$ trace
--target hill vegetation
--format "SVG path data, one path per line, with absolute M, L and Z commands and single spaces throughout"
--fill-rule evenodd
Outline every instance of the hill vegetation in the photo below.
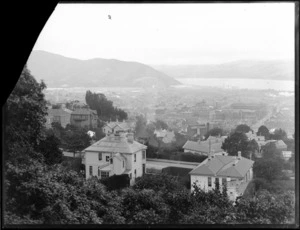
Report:
M 166 87 L 172 85 L 176 85 L 180 84 L 179 82 L 165 74 L 151 67 L 141 63 L 135 62 L 128 62 L 119 60 L 98 58 L 87 60 L 81 60 L 67 57 L 43 51 L 33 51 L 29 57 L 27 64 L 33 75 L 37 77 L 38 80 L 42 79 L 47 82 L 48 87 L 154 87 Z

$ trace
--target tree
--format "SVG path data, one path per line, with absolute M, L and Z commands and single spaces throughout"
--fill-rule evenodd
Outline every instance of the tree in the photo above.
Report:
M 257 151 L 259 151 L 259 146 L 255 139 L 250 140 L 252 141 L 248 141 L 247 151 L 250 153 L 250 157 L 251 156 Z
M 277 140 L 283 140 L 283 141 L 287 139 L 287 135 L 285 131 L 283 129 L 279 128 L 280 129 L 275 129 L 274 133 L 272 133 L 269 135 L 270 139 Z
M 168 218 L 169 210 L 168 206 L 165 202 L 160 193 L 158 193 L 151 189 L 144 189 L 136 191 L 136 190 L 129 188 L 122 191 L 122 204 L 124 209 L 123 215 L 125 218 L 127 224 L 165 224 Z
M 267 181 L 271 182 L 276 179 L 280 178 L 283 174 L 282 172 L 283 166 L 282 162 L 279 158 L 275 159 L 272 158 L 268 159 L 261 159 L 254 162 L 253 168 L 254 176 L 258 178 L 262 178 L 267 180 Z
M 250 158 L 250 155 L 248 150 L 249 148 L 248 146 L 249 142 L 247 136 L 242 132 L 234 132 L 234 133 L 227 137 L 224 141 L 222 145 L 222 149 L 229 153 L 228 154 L 228 155 L 233 156 L 237 156 L 239 150 L 240 151 L 241 151 L 243 157 Z
M 127 119 L 128 116 L 126 112 L 113 106 L 113 102 L 107 99 L 105 95 L 100 93 L 92 93 L 92 92 L 88 90 L 85 97 L 87 105 L 93 110 L 96 110 L 99 117 L 103 120 L 107 121 L 111 119 L 114 120 L 118 119 L 123 120 Z
M 90 146 L 91 139 L 89 135 L 87 133 L 85 129 L 68 124 L 66 127 L 63 135 L 64 147 L 67 150 L 74 153 L 74 158 L 77 151 L 81 151 L 89 146 Z
M 60 141 L 51 130 L 47 132 L 46 139 L 41 141 L 39 145 L 38 149 L 41 154 L 43 154 L 44 158 L 46 164 L 51 165 L 59 163 L 63 162 L 62 161 L 63 155 L 61 149 L 60 151 L 59 147 L 61 143 Z
M 4 105 L 4 116 L 5 122 L 4 126 L 5 146 L 5 160 L 17 161 L 17 159 L 23 158 L 33 154 L 36 159 L 42 160 L 42 156 L 35 151 L 41 140 L 45 139 L 44 132 L 44 125 L 46 121 L 45 117 L 47 113 L 46 103 L 43 92 L 46 86 L 43 82 L 38 83 L 30 73 L 26 66 L 25 66 L 15 87 Z
M 217 127 L 215 128 L 214 128 L 208 131 L 205 135 L 205 139 L 206 141 L 208 137 L 211 136 L 223 136 L 224 132 L 223 129 Z
M 241 124 L 237 126 L 235 130 L 237 132 L 239 132 L 248 133 L 251 129 L 248 125 L 244 124 Z
M 265 126 L 263 125 L 259 127 L 257 133 L 258 136 L 264 136 L 267 141 L 269 138 L 269 134 L 270 136 L 269 129 Z
M 251 224 L 284 224 L 291 223 L 295 211 L 294 196 L 296 195 L 290 192 L 285 192 L 278 194 L 274 194 L 269 192 L 265 190 L 262 190 L 251 199 L 245 198 L 243 197 L 238 200 L 235 207 L 236 211 L 236 219 L 238 223 Z
M 145 174 L 143 177 L 137 178 L 135 185 L 132 187 L 136 190 L 151 189 L 155 191 L 156 192 L 160 191 L 165 192 L 172 192 L 181 188 L 178 182 L 176 177 L 166 174 L 161 174 L 155 175 L 149 174 Z
M 168 126 L 164 121 L 160 120 L 156 120 L 154 123 L 156 129 L 158 130 L 162 129 L 167 130 L 168 128 Z
M 273 143 L 268 143 L 262 147 L 263 154 L 263 158 L 265 159 L 269 159 L 280 158 L 282 154 L 282 151 L 276 148 L 276 145 Z

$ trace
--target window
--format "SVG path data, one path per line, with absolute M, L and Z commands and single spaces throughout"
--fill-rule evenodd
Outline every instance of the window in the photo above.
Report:
M 89 175 L 92 176 L 93 172 L 93 166 L 89 166 Z
M 136 154 L 134 154 L 134 162 L 136 162 Z
M 130 179 L 132 179 L 132 173 L 130 173 L 129 176 Z
M 145 159 L 146 157 L 146 151 L 144 149 L 142 152 L 142 159 Z
M 134 172 L 136 178 L 137 171 L 136 173 L 136 168 Z
M 109 172 L 105 171 L 101 171 L 101 178 L 105 178 L 109 177 Z
M 106 156 L 106 162 L 110 162 L 109 161 L 110 156 Z
M 57 122 L 60 123 L 61 119 L 60 120 L 60 116 L 54 116 L 53 118 L 53 122 Z
M 110 164 L 113 164 L 113 158 L 110 158 Z
M 215 185 L 218 186 L 219 186 L 219 178 L 215 178 Z
M 222 184 L 223 186 L 227 185 L 227 178 L 222 178 Z
M 212 186 L 212 182 L 211 177 L 208 177 L 208 187 L 211 187 Z
M 98 153 L 98 157 L 99 161 L 102 161 L 102 153 Z
M 98 176 L 99 178 L 101 174 L 100 173 L 100 169 L 98 169 Z

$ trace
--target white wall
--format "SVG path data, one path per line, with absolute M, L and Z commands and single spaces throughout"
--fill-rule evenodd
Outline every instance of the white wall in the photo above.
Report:
M 146 163 L 146 158 L 142 160 L 142 150 L 141 150 L 137 152 L 136 153 L 136 162 L 134 162 L 134 154 L 121 154 L 126 158 L 125 163 L 125 167 L 123 170 L 123 165 L 122 161 L 121 161 L 116 158 L 113 159 L 112 171 L 109 176 L 111 176 L 115 174 L 119 175 L 121 174 L 126 170 L 131 170 L 128 172 L 132 174 L 131 184 L 135 183 L 135 178 L 140 177 L 143 175 L 143 163 Z M 111 153 L 102 153 L 102 159 L 100 162 L 98 156 L 98 152 L 87 152 L 86 151 L 85 156 L 85 157 L 86 179 L 90 177 L 89 172 L 89 167 L 93 165 L 93 176 L 98 176 L 98 166 L 99 166 L 106 163 L 106 156 L 111 156 Z M 134 173 L 135 171 L 136 169 L 136 174 Z M 113 157 L 114 153 L 112 153 Z

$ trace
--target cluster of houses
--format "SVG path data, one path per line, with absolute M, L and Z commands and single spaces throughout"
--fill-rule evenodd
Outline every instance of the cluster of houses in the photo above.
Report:
M 66 127 L 68 123 L 69 124 L 79 127 L 92 129 L 97 127 L 98 117 L 97 112 L 96 110 L 92 110 L 88 108 L 76 108 L 73 110 L 71 110 L 65 107 L 62 107 L 58 108 L 51 108 L 47 110 L 48 114 L 46 117 L 47 121 L 46 122 L 46 128 L 50 128 L 52 123 L 55 122 L 59 123 L 62 127 Z
M 147 146 L 135 140 L 133 133 L 128 126 L 117 122 L 108 124 L 104 128 L 106 135 L 104 138 L 94 143 L 83 151 L 84 154 L 85 174 L 86 179 L 94 176 L 100 179 L 116 175 L 128 174 L 132 186 L 135 182 L 136 178 L 140 177 L 147 173 L 146 168 L 146 152 Z M 227 184 L 227 191 L 230 199 L 235 200 L 236 197 L 241 195 L 245 189 L 248 183 L 253 177 L 252 167 L 254 162 L 241 156 L 240 154 L 236 157 L 229 156 L 223 151 L 221 151 L 220 146 L 225 137 L 209 137 L 205 144 L 208 144 L 201 154 L 205 154 L 209 157 L 190 172 L 191 186 L 195 183 L 201 188 L 206 191 L 215 188 L 216 184 L 220 184 L 220 189 L 223 189 L 223 184 Z M 158 136 L 161 134 L 157 132 Z

